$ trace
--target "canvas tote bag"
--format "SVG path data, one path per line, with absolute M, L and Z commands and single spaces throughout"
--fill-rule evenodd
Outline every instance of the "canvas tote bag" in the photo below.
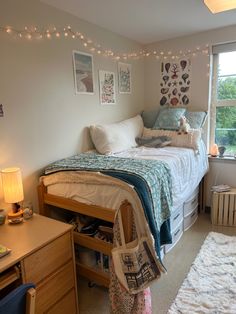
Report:
M 143 290 L 149 286 L 151 282 L 159 278 L 163 271 L 163 267 L 160 262 L 158 258 L 154 249 L 153 244 L 150 237 L 141 235 L 139 221 L 139 219 L 135 219 L 135 222 L 137 238 L 129 243 L 125 243 L 124 233 L 121 215 L 120 210 L 118 212 L 118 220 L 120 232 L 121 245 L 116 242 L 116 247 L 112 249 L 112 256 L 114 267 L 115 272 L 117 277 L 124 288 L 131 294 L 135 294 Z

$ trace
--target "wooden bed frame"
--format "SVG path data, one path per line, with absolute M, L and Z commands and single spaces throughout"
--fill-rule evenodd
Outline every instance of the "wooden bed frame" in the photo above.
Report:
M 54 207 L 60 208 L 99 219 L 110 222 L 114 222 L 116 214 L 116 210 L 94 205 L 89 205 L 70 199 L 54 195 L 47 193 L 47 189 L 42 182 L 38 187 L 39 211 L 40 214 L 50 217 Z M 111 252 L 113 245 L 103 241 L 74 231 L 74 243 L 75 243 L 87 248 L 104 253 L 106 255 L 111 255 Z M 76 262 L 78 274 L 87 278 L 92 282 L 95 282 L 107 287 L 109 286 L 109 274 L 98 269 L 92 268 L 82 264 L 77 261 Z M 130 242 L 132 239 L 132 228 L 133 216 L 132 205 L 126 200 L 124 200 L 120 207 L 126 242 Z M 199 212 L 205 212 L 205 179 L 203 178 L 199 187 Z
M 47 189 L 42 182 L 38 187 L 39 211 L 40 214 L 50 217 L 54 207 L 60 208 L 99 219 L 110 222 L 114 222 L 116 214 L 116 210 L 98 206 L 94 205 L 89 205 L 70 199 L 50 194 L 47 193 Z M 82 246 L 93 250 L 98 251 L 110 256 L 113 245 L 104 241 L 94 238 L 74 231 L 74 243 L 78 244 Z M 108 288 L 110 280 L 108 273 L 104 272 L 99 269 L 90 267 L 86 265 L 80 263 L 76 261 L 78 275 L 84 276 L 92 282 L 95 282 L 104 286 Z M 122 217 L 122 221 L 125 235 L 126 242 L 130 242 L 132 238 L 132 223 L 133 219 L 132 206 L 126 199 L 120 207 Z

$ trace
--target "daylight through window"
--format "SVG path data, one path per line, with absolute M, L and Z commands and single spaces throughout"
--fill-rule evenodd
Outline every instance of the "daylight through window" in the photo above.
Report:
M 215 142 L 219 146 L 223 146 L 226 148 L 225 155 L 232 156 L 236 155 L 236 45 L 234 46 L 235 50 L 231 51 L 227 51 L 228 45 L 222 45 L 213 47 L 214 61 L 214 69 L 212 89 L 212 97 L 211 120 L 211 143 Z M 233 44 L 230 45 L 231 50 Z

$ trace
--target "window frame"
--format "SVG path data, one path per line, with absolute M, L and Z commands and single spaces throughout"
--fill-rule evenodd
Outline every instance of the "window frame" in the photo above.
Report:
M 210 148 L 215 143 L 215 139 L 216 119 L 216 108 L 219 107 L 224 107 L 226 106 L 231 107 L 236 107 L 236 99 L 231 99 L 221 100 L 217 99 L 218 78 L 219 57 L 220 53 L 229 52 L 233 51 L 231 50 L 227 51 L 226 49 L 225 51 L 221 51 L 214 54 L 213 55 L 213 65 L 212 86 L 211 100 L 210 117 Z M 232 50 L 236 52 L 236 47 L 235 50 Z M 230 75 L 233 76 L 235 75 Z

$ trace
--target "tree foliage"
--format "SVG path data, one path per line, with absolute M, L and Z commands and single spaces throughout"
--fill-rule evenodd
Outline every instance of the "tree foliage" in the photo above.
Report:
M 217 107 L 216 114 L 216 142 L 221 145 L 227 146 L 228 145 L 232 146 L 236 146 L 236 77 L 227 77 L 229 78 L 219 80 L 218 85 L 217 95 L 218 100 L 231 100 L 235 99 L 235 106 L 231 106 Z

